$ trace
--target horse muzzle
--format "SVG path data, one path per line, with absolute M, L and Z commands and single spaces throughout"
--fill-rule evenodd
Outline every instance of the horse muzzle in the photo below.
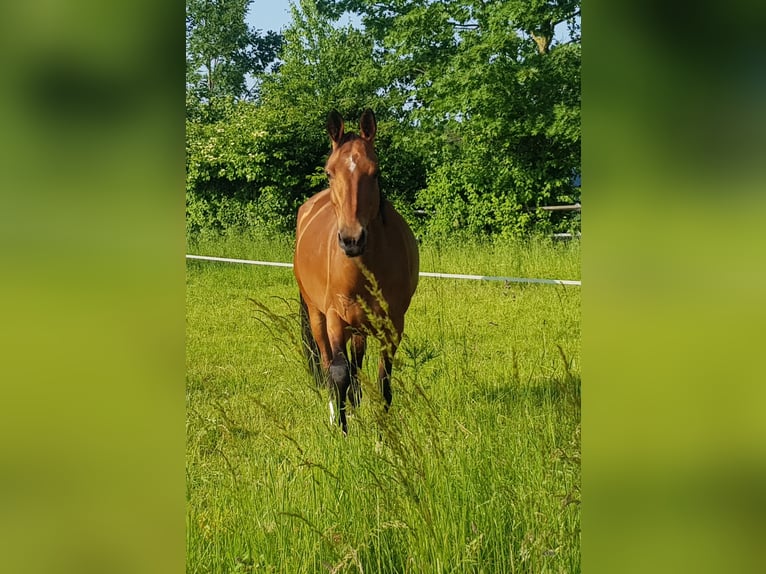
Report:
M 362 228 L 358 236 L 344 236 L 340 231 L 338 235 L 339 246 L 347 257 L 355 257 L 362 254 L 366 245 L 367 239 L 367 233 L 365 228 Z

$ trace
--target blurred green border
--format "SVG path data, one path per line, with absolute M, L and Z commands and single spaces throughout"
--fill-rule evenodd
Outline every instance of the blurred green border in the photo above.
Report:
M 0 93 L 0 169 L 3 178 L 0 211 L 0 311 L 2 416 L 0 426 L 0 572 L 181 572 L 184 567 L 184 120 L 184 5 L 179 2 L 32 2 L 4 4 L 0 18 L 0 48 L 5 55 Z
M 764 8 L 751 2 L 709 3 L 630 3 L 586 2 L 583 13 L 583 570 L 589 572 L 749 572 L 762 564 L 766 497 L 766 388 L 761 359 L 766 312 L 763 220 L 766 212 L 766 83 L 763 76 L 764 46 L 759 40 Z

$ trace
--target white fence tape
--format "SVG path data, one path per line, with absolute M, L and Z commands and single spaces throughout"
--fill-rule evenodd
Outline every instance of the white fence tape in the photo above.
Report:
M 193 255 L 187 254 L 185 258 L 191 259 L 215 261 L 233 263 L 281 267 L 287 267 L 291 268 L 294 266 L 290 263 L 259 261 L 227 258 L 207 256 Z
M 501 281 L 513 283 L 531 283 L 546 284 L 569 285 L 581 286 L 581 281 L 573 280 L 544 279 L 532 278 L 523 278 L 496 276 L 468 275 L 462 274 L 433 273 L 428 272 L 420 272 L 419 276 L 446 278 L 474 280 L 497 281 Z
M 420 277 L 429 277 L 472 280 L 499 281 L 511 283 L 527 283 L 581 286 L 581 281 L 571 280 L 526 278 L 457 274 L 440 273 L 426 272 L 419 272 Z M 187 254 L 186 258 L 191 259 L 255 265 L 292 268 L 292 263 L 260 261 L 196 255 Z

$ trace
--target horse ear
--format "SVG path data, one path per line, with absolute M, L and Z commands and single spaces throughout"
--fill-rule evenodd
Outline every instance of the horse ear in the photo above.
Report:
M 360 133 L 363 139 L 372 142 L 376 133 L 376 119 L 374 113 L 371 109 L 367 108 L 363 113 L 360 120 Z
M 333 143 L 333 147 L 337 146 L 341 140 L 344 134 L 344 121 L 341 115 L 334 108 L 328 115 L 326 127 L 329 136 Z

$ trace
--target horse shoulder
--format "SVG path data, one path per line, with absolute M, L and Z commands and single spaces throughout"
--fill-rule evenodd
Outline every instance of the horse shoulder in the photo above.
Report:
M 297 215 L 297 229 L 299 230 L 308 226 L 311 221 L 330 203 L 330 199 L 329 188 L 315 194 L 308 199 L 299 207 Z
M 324 239 L 332 210 L 326 207 L 330 205 L 328 189 L 314 195 L 304 202 L 298 209 L 294 261 L 294 273 L 298 282 L 301 292 L 306 299 L 322 310 L 326 309 L 325 297 L 325 289 L 329 278 L 327 273 L 327 243 Z

